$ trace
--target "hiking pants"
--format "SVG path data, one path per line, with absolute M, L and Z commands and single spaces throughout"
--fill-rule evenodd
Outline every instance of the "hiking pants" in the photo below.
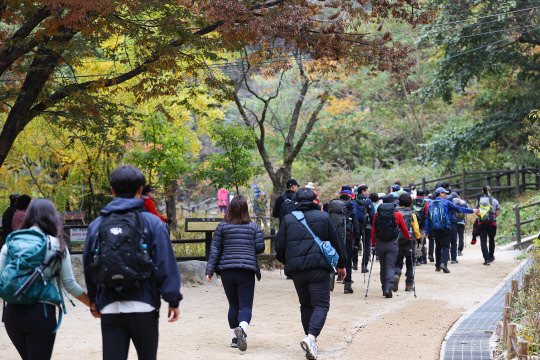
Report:
M 353 254 L 355 250 L 353 246 L 353 240 L 348 237 L 346 241 L 346 245 L 347 259 L 345 265 L 346 272 L 346 276 L 344 280 L 344 282 L 351 282 L 352 280 L 352 270 Z
M 449 253 L 452 234 L 452 230 L 449 228 L 445 229 L 439 230 L 433 230 L 433 236 L 435 240 L 435 266 L 437 267 L 442 265 L 447 266 L 449 258 Z
M 306 335 L 311 335 L 318 337 L 324 326 L 330 305 L 330 292 L 329 271 L 324 269 L 313 269 L 294 273 L 292 277 L 299 300 L 302 324 Z
M 428 238 L 429 244 L 428 253 L 430 257 L 432 257 L 434 256 L 435 240 L 433 236 L 433 234 L 429 234 Z
M 421 255 L 418 261 L 425 262 L 427 261 L 427 252 L 426 243 L 426 239 L 423 232 L 422 233 L 421 238 L 419 241 L 419 245 L 421 248 Z
M 131 340 L 136 350 L 139 360 L 156 360 L 158 344 L 158 326 L 159 312 L 156 310 L 142 313 L 125 313 L 101 314 L 101 323 L 103 350 L 103 360 L 126 360 L 128 356 L 129 345 Z
M 363 251 L 362 264 L 362 268 L 367 267 L 370 260 L 371 254 L 371 228 L 366 228 L 365 230 L 364 228 L 363 239 Z
M 411 248 L 405 245 L 400 245 L 397 256 L 395 268 L 395 275 L 401 277 L 405 259 L 406 269 L 406 284 L 413 284 L 413 259 L 411 251 Z
M 380 265 L 380 278 L 383 291 L 388 290 L 392 288 L 394 284 L 395 266 L 399 248 L 398 244 L 396 240 L 386 242 L 378 240 L 376 243 L 376 253 L 379 259 Z
M 491 261 L 491 259 L 494 255 L 495 247 L 495 238 L 497 230 L 497 226 L 491 225 L 481 224 L 483 225 L 478 225 L 478 234 L 480 238 L 482 252 L 485 261 Z M 489 249 L 488 246 L 488 237 L 489 239 Z
M 225 293 L 229 303 L 228 321 L 231 329 L 238 327 L 240 322 L 244 321 L 249 324 L 251 320 L 254 296 L 255 280 L 255 272 L 250 270 L 240 269 L 227 269 L 221 271 L 221 278 Z
M 458 232 L 457 223 L 450 223 L 450 228 L 452 232 L 451 241 L 451 258 L 452 262 L 457 260 L 458 242 Z
M 53 332 L 57 326 L 56 313 L 56 306 L 49 304 L 37 303 L 32 305 L 12 304 L 6 304 L 4 309 L 2 321 L 4 322 L 6 331 L 9 337 L 23 360 L 46 360 L 51 359 L 56 334 Z
M 463 251 L 464 247 L 464 238 L 465 224 L 458 223 L 457 225 L 458 235 L 458 250 L 459 252 Z

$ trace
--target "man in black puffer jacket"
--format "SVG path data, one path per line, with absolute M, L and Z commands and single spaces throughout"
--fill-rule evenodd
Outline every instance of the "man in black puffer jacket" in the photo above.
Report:
M 301 319 L 306 336 L 301 343 L 308 359 L 316 359 L 317 345 L 316 338 L 320 333 L 325 323 L 330 303 L 330 275 L 332 271 L 322 253 L 320 248 L 307 228 L 293 215 L 289 214 L 284 218 L 276 238 L 276 259 L 285 265 L 285 274 L 292 277 L 300 302 Z M 295 210 L 302 211 L 309 227 L 322 241 L 329 241 L 335 249 L 339 256 L 338 267 L 338 273 L 343 279 L 346 275 L 344 267 L 347 256 L 343 245 L 339 238 L 338 232 L 329 214 L 321 211 L 320 206 L 313 202 L 316 198 L 314 191 L 308 188 L 301 188 L 296 194 L 297 205 Z

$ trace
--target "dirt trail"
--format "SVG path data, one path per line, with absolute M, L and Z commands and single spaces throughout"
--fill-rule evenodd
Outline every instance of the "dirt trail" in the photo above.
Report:
M 400 284 L 400 291 L 391 299 L 383 299 L 379 280 L 379 264 L 375 263 L 368 298 L 363 297 L 366 289 L 361 272 L 353 272 L 353 295 L 344 295 L 340 284 L 332 295 L 330 311 L 325 328 L 319 338 L 319 359 L 357 360 L 362 359 L 437 359 L 443 338 L 450 327 L 465 311 L 489 298 L 498 284 L 512 271 L 519 262 L 516 257 L 519 253 L 514 251 L 496 252 L 496 261 L 489 267 L 482 265 L 480 247 L 468 245 L 458 263 L 450 266 L 451 274 L 436 273 L 432 264 L 417 267 L 417 300 L 411 293 L 403 291 L 404 279 Z M 228 306 L 221 286 L 185 286 L 182 291 L 185 298 L 181 305 L 181 320 L 171 324 L 166 322 L 166 313 L 162 310 L 158 359 L 237 359 L 240 355 L 243 360 L 280 359 L 305 359 L 298 342 L 303 338 L 298 302 L 293 284 L 279 270 L 263 272 L 263 280 L 257 283 L 252 323 L 248 332 L 248 349 L 244 354 L 229 347 L 231 336 L 226 317 Z M 53 359 L 70 360 L 82 357 L 89 359 L 101 359 L 101 337 L 99 321 L 92 318 L 86 308 L 79 303 L 74 309 L 70 304 L 58 333 Z M 18 355 L 0 322 L 0 359 L 17 359 Z M 131 347 L 129 359 L 136 359 L 136 354 Z

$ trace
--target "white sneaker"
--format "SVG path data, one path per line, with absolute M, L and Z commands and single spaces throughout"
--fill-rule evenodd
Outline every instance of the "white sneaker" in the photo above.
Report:
M 316 360 L 317 358 L 318 345 L 316 341 L 312 341 L 309 337 L 305 337 L 300 343 L 302 348 L 306 353 L 306 359 L 312 360 Z

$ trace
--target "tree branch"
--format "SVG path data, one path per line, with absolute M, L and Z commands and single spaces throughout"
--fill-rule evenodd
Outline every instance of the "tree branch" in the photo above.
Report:
M 320 112 L 323 108 L 327 100 L 329 92 L 327 89 L 321 96 L 321 100 L 316 109 L 312 113 L 305 129 L 301 135 L 292 152 L 286 157 L 284 162 L 284 166 L 286 165 L 290 166 L 300 151 L 304 144 L 307 138 L 311 132 L 315 124 L 318 120 L 318 116 Z

